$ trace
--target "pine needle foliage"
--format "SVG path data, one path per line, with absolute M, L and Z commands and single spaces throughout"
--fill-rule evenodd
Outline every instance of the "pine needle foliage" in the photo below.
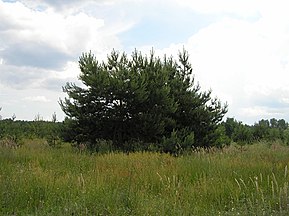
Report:
M 164 58 L 156 57 L 154 51 L 151 51 L 149 56 L 135 50 L 129 58 L 126 54 L 113 50 L 105 62 L 99 62 L 91 52 L 83 53 L 79 60 L 80 73 L 79 80 L 83 83 L 83 87 L 78 86 L 74 83 L 67 83 L 62 89 L 69 96 L 60 101 L 61 108 L 68 117 L 66 122 L 68 126 L 68 140 L 80 143 L 86 143 L 90 149 L 98 150 L 97 140 L 111 140 L 115 149 L 128 151 L 153 149 L 165 152 L 176 153 L 195 147 L 207 147 L 214 146 L 220 135 L 216 132 L 217 126 L 227 111 L 227 104 L 223 105 L 218 99 L 211 97 L 211 91 L 201 91 L 200 85 L 195 83 L 189 58 L 188 51 L 179 52 L 179 61 L 175 60 L 171 57 L 164 56 Z M 141 143 L 136 147 L 133 143 Z

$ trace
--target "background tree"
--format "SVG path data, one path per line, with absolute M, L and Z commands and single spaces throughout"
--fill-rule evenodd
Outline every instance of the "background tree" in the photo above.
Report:
M 270 142 L 278 140 L 288 144 L 289 137 L 288 136 L 288 123 L 283 119 L 278 120 L 274 118 L 268 120 L 262 119 L 256 123 L 252 126 L 247 125 L 237 121 L 233 118 L 227 118 L 226 122 L 222 122 L 222 124 L 225 128 L 225 134 L 233 141 L 243 145 L 246 144 L 251 143 L 254 141 L 270 141 Z
M 254 140 L 253 132 L 252 128 L 248 125 L 241 123 L 243 122 L 238 121 L 233 118 L 227 118 L 225 122 L 222 123 L 225 129 L 225 133 L 231 140 L 232 141 L 237 143 L 242 146 L 246 144 L 249 144 L 253 142 Z
M 90 148 L 98 150 L 97 139 L 111 140 L 116 148 L 131 151 L 135 147 L 129 143 L 142 143 L 141 149 L 147 149 L 153 143 L 159 150 L 173 153 L 178 151 L 196 146 L 208 147 L 214 145 L 218 137 L 217 127 L 227 110 L 227 105 L 223 106 L 219 100 L 211 97 L 211 91 L 201 92 L 199 84 L 195 84 L 191 66 L 188 60 L 189 56 L 186 51 L 179 53 L 179 61 L 175 61 L 172 57 L 162 59 L 155 57 L 153 50 L 149 56 L 144 56 L 139 52 L 135 51 L 129 59 L 125 53 L 112 51 L 106 62 L 99 62 L 92 53 L 85 53 L 78 59 L 81 72 L 79 78 L 85 87 L 78 86 L 73 83 L 68 83 L 62 89 L 68 94 L 68 98 L 60 101 L 61 108 L 68 117 L 67 124 L 71 134 L 70 140 L 77 142 L 86 142 Z
M 270 124 L 269 120 L 261 119 L 263 120 L 261 120 L 257 123 L 255 123 L 253 128 L 254 132 L 254 137 L 259 140 L 265 139 L 269 139 L 270 135 Z

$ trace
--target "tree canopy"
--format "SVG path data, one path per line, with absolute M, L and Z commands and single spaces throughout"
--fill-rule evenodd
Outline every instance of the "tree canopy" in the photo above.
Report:
M 248 125 L 236 120 L 233 118 L 227 118 L 226 121 L 222 122 L 222 126 L 225 130 L 225 134 L 231 141 L 242 145 L 249 144 L 255 142 L 262 141 L 266 141 L 270 142 L 275 141 L 280 141 L 288 145 L 289 143 L 289 132 L 288 123 L 283 119 L 279 119 L 271 118 L 270 120 L 262 119 L 257 122 L 253 125 Z
M 218 99 L 211 97 L 211 91 L 201 91 L 200 85 L 195 83 L 189 58 L 188 52 L 184 50 L 180 52 L 178 62 L 171 57 L 156 57 L 152 50 L 149 56 L 135 50 L 129 58 L 126 54 L 113 50 L 106 61 L 100 62 L 91 52 L 82 54 L 79 60 L 80 73 L 79 79 L 84 85 L 79 87 L 74 83 L 67 83 L 62 89 L 69 96 L 60 101 L 61 108 L 68 117 L 66 121 L 68 128 L 68 140 L 80 143 L 87 143 L 90 148 L 98 150 L 99 140 L 110 140 L 115 148 L 130 151 L 135 149 L 135 143 L 139 143 L 142 150 L 153 147 L 161 151 L 175 153 L 175 152 L 194 147 L 209 147 L 215 145 L 220 135 L 217 129 L 219 123 L 227 111 L 227 104 L 223 105 Z

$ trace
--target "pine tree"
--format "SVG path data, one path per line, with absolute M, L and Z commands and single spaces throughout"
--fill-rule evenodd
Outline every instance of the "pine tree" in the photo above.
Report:
M 159 150 L 172 153 L 197 146 L 208 147 L 213 145 L 218 138 L 217 126 L 227 111 L 227 105 L 223 106 L 219 100 L 211 98 L 211 91 L 201 92 L 200 86 L 195 84 L 188 54 L 185 50 L 179 53 L 179 61 L 175 61 L 172 57 L 162 59 L 155 56 L 152 50 L 149 56 L 144 56 L 139 52 L 135 50 L 129 59 L 125 53 L 121 54 L 114 49 L 105 62 L 99 62 L 91 52 L 85 53 L 80 57 L 79 62 L 81 73 L 79 77 L 85 87 L 80 87 L 72 83 L 68 83 L 63 88 L 69 97 L 59 102 L 69 119 L 71 133 L 70 141 L 85 142 L 92 148 L 97 149 L 97 141 L 101 139 L 112 141 L 115 148 L 129 150 L 135 149 L 129 144 L 139 142 L 142 149 L 147 149 L 149 144 L 154 144 Z

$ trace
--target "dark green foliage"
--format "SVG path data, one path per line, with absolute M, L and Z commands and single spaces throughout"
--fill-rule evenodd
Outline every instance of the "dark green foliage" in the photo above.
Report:
M 240 123 L 238 127 L 236 129 L 233 135 L 233 140 L 241 144 L 242 145 L 248 144 L 252 143 L 253 139 L 253 135 L 252 131 L 248 125 L 244 125 Z
M 168 137 L 164 137 L 163 140 L 160 145 L 160 149 L 165 152 L 167 152 L 174 153 L 176 156 L 183 153 L 184 152 L 191 149 L 194 145 L 194 134 L 193 132 L 189 133 L 185 130 L 181 131 L 183 132 L 172 131 L 170 136 Z
M 261 120 L 253 126 L 253 133 L 256 138 L 270 141 L 278 139 L 283 141 L 287 143 L 288 145 L 288 141 L 289 139 L 287 131 L 288 131 L 288 123 L 283 119 L 278 120 L 274 118 L 273 119 L 267 120 L 261 119 L 263 120 Z
M 64 124 L 59 122 L 39 121 L 14 121 L 11 119 L 5 119 L 0 121 L 0 140 L 10 140 L 16 143 L 21 143 L 22 138 L 23 139 L 29 139 L 38 138 L 45 139 L 47 140 L 49 145 L 54 146 L 55 146 L 60 143 L 61 137 L 63 136 L 62 133 L 62 124 Z
M 62 138 L 61 140 L 63 128 L 61 124 L 57 124 L 56 121 L 57 121 L 56 114 L 57 113 L 53 113 L 52 117 L 51 124 L 49 124 L 47 130 L 48 128 L 49 133 L 46 139 L 48 143 L 49 146 L 54 147 L 59 147 L 62 143 Z
M 259 138 L 260 139 L 269 139 L 270 135 L 269 137 L 270 129 L 270 125 L 269 120 L 265 120 L 263 119 L 261 120 L 257 123 L 254 125 L 254 136 Z
M 226 129 L 223 124 L 219 124 L 215 132 L 216 139 L 215 144 L 216 147 L 221 148 L 225 147 L 226 146 L 230 145 L 231 141 L 230 137 L 226 134 Z
M 226 135 L 233 141 L 243 145 L 246 144 L 251 143 L 254 141 L 272 141 L 279 140 L 284 142 L 288 144 L 289 142 L 289 136 L 288 123 L 283 119 L 278 120 L 274 118 L 267 120 L 263 119 L 251 126 L 245 125 L 241 122 L 236 121 L 234 118 L 227 118 L 226 122 L 223 122 L 222 125 L 224 126 Z
M 130 151 L 135 147 L 128 147 L 130 143 L 142 143 L 142 149 L 146 150 L 152 147 L 152 142 L 161 151 L 173 153 L 177 151 L 195 146 L 207 147 L 213 146 L 218 138 L 215 132 L 219 123 L 227 110 L 227 105 L 223 106 L 219 100 L 211 98 L 211 92 L 201 92 L 199 85 L 195 84 L 192 74 L 192 68 L 188 60 L 188 53 L 184 51 L 180 53 L 178 62 L 170 58 L 165 57 L 162 59 L 155 57 L 153 52 L 148 56 L 144 56 L 139 52 L 135 51 L 130 59 L 124 54 L 113 51 L 106 62 L 98 62 L 92 53 L 85 53 L 80 57 L 79 62 L 81 73 L 79 77 L 85 87 L 78 86 L 73 83 L 67 83 L 63 90 L 68 94 L 68 98 L 60 101 L 60 105 L 68 117 L 66 121 L 68 128 L 66 132 L 67 140 L 80 143 L 85 142 L 95 150 L 96 140 L 103 139 L 112 141 L 115 148 Z

